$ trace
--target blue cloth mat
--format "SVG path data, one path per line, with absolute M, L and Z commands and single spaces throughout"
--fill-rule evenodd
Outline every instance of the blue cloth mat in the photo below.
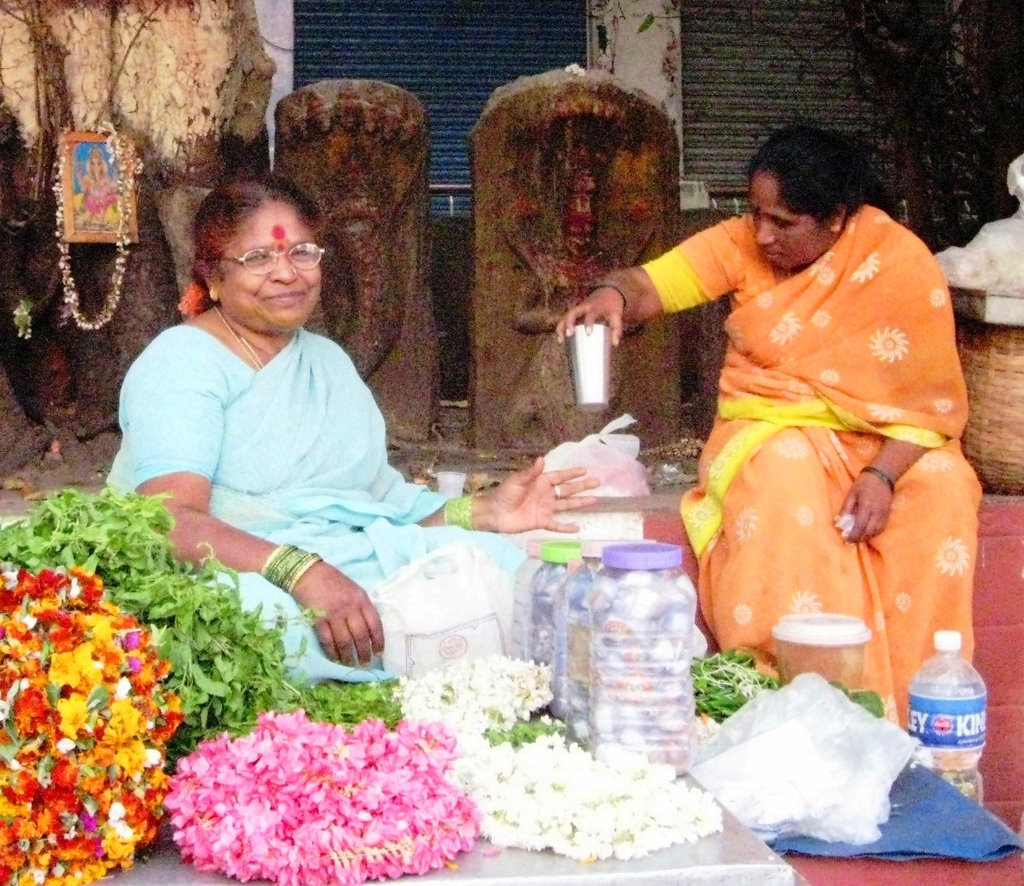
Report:
M 1024 848 L 1018 836 L 997 818 L 926 767 L 911 764 L 903 770 L 894 782 L 890 794 L 891 810 L 889 820 L 880 826 L 881 837 L 873 843 L 857 845 L 841 842 L 831 842 L 803 836 L 780 837 L 770 844 L 776 852 L 835 857 L 874 857 L 898 860 L 933 858 L 949 858 L 973 861 L 994 861 Z

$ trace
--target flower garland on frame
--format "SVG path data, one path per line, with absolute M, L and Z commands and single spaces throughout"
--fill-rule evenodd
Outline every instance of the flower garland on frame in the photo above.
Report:
M 37 575 L 0 566 L 0 885 L 92 882 L 119 868 L 131 866 L 136 850 L 155 841 L 169 779 L 164 770 L 164 746 L 182 721 L 179 698 L 162 687 L 171 665 L 158 657 L 152 634 L 135 619 L 105 600 L 102 580 L 76 567 L 69 571 L 41 570 Z
M 65 320 L 71 318 L 80 330 L 94 331 L 102 328 L 110 322 L 120 302 L 129 249 L 133 202 L 130 198 L 135 192 L 137 179 L 144 167 L 131 140 L 116 132 L 112 124 L 102 124 L 98 129 L 107 135 L 106 142 L 118 174 L 116 183 L 118 218 L 116 241 L 117 254 L 109 290 L 99 313 L 93 318 L 87 318 L 81 309 L 79 293 L 72 272 L 69 243 L 65 235 L 63 185 L 67 170 L 66 133 L 62 133 L 60 148 L 57 153 L 53 188 L 56 199 L 55 233 L 57 241 L 64 296 L 62 314 Z M 15 310 L 14 315 L 19 337 L 29 338 L 31 334 L 29 307 L 23 301 Z

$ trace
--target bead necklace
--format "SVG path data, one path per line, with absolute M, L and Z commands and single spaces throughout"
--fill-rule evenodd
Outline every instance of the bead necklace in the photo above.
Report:
M 223 315 L 218 305 L 214 305 L 214 310 L 230 334 L 246 354 L 257 370 L 264 369 L 264 364 L 250 343 L 244 338 L 231 326 Z

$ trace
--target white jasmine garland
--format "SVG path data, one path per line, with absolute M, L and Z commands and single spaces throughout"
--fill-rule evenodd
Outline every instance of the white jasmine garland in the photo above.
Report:
M 444 669 L 435 669 L 416 677 L 402 677 L 398 693 L 404 716 L 408 719 L 441 721 L 445 723 L 461 737 L 480 735 L 490 729 L 509 729 L 519 720 L 525 720 L 552 700 L 550 666 L 499 656 L 491 656 L 462 662 Z
M 399 692 L 405 718 L 439 720 L 457 732 L 461 757 L 453 766 L 452 778 L 478 806 L 483 816 L 481 834 L 496 846 L 552 851 L 580 860 L 635 858 L 680 842 L 689 842 L 722 830 L 722 810 L 710 794 L 677 779 L 672 766 L 651 763 L 642 755 L 619 751 L 598 763 L 587 751 L 557 735 L 543 735 L 519 748 L 508 742 L 492 745 L 483 734 L 490 728 L 509 729 L 519 720 L 526 720 L 550 701 L 550 667 L 499 656 L 462 663 L 402 681 Z

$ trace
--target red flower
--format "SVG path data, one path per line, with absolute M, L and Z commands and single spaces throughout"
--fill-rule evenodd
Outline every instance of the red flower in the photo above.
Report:
M 204 312 L 210 305 L 210 301 L 208 291 L 198 283 L 192 282 L 186 287 L 177 307 L 179 311 L 186 319 L 190 319 Z

